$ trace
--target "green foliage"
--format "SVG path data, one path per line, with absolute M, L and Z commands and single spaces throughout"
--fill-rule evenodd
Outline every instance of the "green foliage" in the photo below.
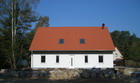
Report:
M 128 51 L 129 57 L 131 59 L 136 61 L 140 61 L 140 38 L 139 40 L 135 40 L 130 47 Z
M 40 27 L 47 27 L 50 25 L 48 24 L 49 18 L 47 16 L 41 17 L 39 17 L 38 13 L 34 11 L 34 10 L 37 5 L 39 1 L 40 0 L 1 0 L 0 5 L 0 60 L 1 66 L 0 64 L 0 69 L 3 68 L 12 68 L 14 63 L 13 64 L 12 47 L 12 18 L 14 18 L 13 23 L 14 23 L 14 27 L 13 32 L 14 30 L 14 53 L 16 61 L 16 63 L 19 62 L 17 65 L 17 66 L 21 66 L 20 64 L 22 59 L 30 61 L 30 56 L 29 47 L 30 45 L 37 28 Z M 34 29 L 30 29 L 31 27 L 31 23 L 33 22 L 37 22 L 37 23 Z M 14 5 L 14 6 L 12 5 L 13 3 Z M 13 12 L 12 10 L 13 8 Z
M 35 26 L 35 28 L 31 30 L 31 31 L 26 34 L 26 43 L 28 44 L 27 47 L 28 45 L 28 49 L 30 45 L 34 36 L 37 29 L 37 28 L 42 27 L 49 27 L 49 17 L 45 16 L 44 17 L 40 17 L 38 21 Z
M 136 37 L 136 35 L 135 34 L 131 35 L 130 35 L 129 31 L 116 31 L 118 30 L 111 32 L 111 34 L 113 41 L 115 45 L 120 51 L 123 56 L 124 54 L 124 58 L 127 59 L 138 61 L 140 61 L 140 38 Z
M 19 57 L 26 58 L 29 53 L 28 51 L 29 45 L 27 42 L 27 37 L 26 35 L 28 31 L 29 31 L 31 27 L 31 23 L 37 21 L 39 16 L 38 15 L 34 10 L 35 7 L 39 1 L 40 0 L 1 0 L 0 3 L 0 64 L 1 62 L 0 68 L 11 68 L 13 64 L 12 51 L 12 22 L 12 18 L 14 18 L 14 36 L 14 52 L 16 60 L 18 60 Z M 14 4 L 14 8 L 12 12 L 12 9 L 13 5 L 11 4 Z
M 12 58 L 11 53 L 11 41 L 8 40 L 11 40 L 11 36 L 9 35 L 10 31 L 10 29 L 5 29 L 7 30 L 0 29 L 1 34 L 0 35 L 0 61 L 1 65 L 0 63 L 0 68 L 10 68 L 11 66 L 12 61 L 11 58 Z
M 45 16 L 44 17 L 40 17 L 38 22 L 35 27 L 37 28 L 40 27 L 48 27 L 49 25 L 48 21 L 49 23 L 49 17 Z

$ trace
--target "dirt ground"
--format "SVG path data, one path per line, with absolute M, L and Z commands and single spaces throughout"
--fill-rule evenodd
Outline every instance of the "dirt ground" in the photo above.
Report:
M 69 80 L 54 80 L 40 79 L 0 79 L 0 83 L 138 83 L 138 81 L 136 80 L 120 80 L 106 79 L 100 79 L 96 78 L 98 79 L 83 79 Z

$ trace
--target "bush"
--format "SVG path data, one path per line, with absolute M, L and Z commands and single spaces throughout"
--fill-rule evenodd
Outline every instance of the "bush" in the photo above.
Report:
M 139 61 L 129 60 L 125 60 L 125 66 L 132 67 L 140 67 L 140 65 Z

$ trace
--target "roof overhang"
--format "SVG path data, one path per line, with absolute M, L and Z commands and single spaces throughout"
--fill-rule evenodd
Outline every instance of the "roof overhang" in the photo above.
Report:
M 32 54 L 113 54 L 113 50 L 108 50 L 106 51 L 32 51 Z
M 61 51 L 59 52 L 64 51 L 70 51 L 68 52 L 75 51 L 94 51 L 92 52 L 101 51 L 116 51 L 114 50 L 29 50 L 32 51 L 47 51 L 45 52 L 50 51 L 48 52 L 53 51 L 51 52 L 57 51 Z

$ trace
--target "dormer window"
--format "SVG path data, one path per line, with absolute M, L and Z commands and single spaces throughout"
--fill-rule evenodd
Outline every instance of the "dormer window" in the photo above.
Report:
M 64 39 L 59 39 L 59 44 L 64 44 Z
M 80 39 L 80 44 L 85 44 L 85 39 Z

